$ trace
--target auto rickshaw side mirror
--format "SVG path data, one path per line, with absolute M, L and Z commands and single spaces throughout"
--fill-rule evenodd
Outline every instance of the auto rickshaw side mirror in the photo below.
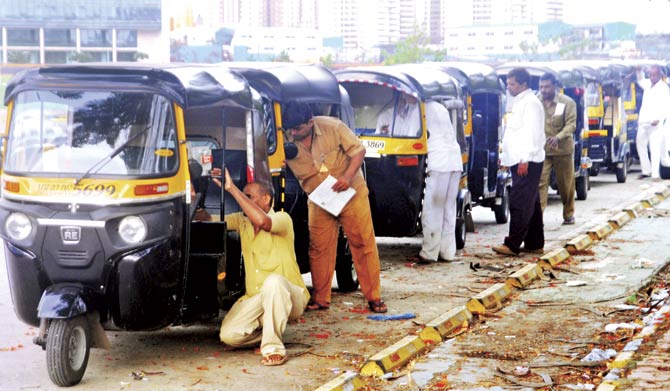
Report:
M 483 124 L 483 115 L 479 112 L 475 112 L 473 116 L 473 126 L 476 127 L 481 127 Z
M 286 142 L 285 144 L 284 142 L 284 147 L 285 155 L 286 159 L 291 160 L 295 158 L 297 156 L 298 152 L 298 148 L 296 144 L 292 142 Z

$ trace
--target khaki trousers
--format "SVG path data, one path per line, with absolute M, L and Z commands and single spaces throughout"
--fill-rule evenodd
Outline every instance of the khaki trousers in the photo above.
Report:
M 545 159 L 539 186 L 540 202 L 543 212 L 546 207 L 548 200 L 548 191 L 551 171 L 554 170 L 556 178 L 557 186 L 563 207 L 563 219 L 567 220 L 574 216 L 575 202 L 575 178 L 573 154 L 566 155 L 546 156 Z
M 356 189 L 356 194 L 344 208 L 338 217 L 333 216 L 312 202 L 308 202 L 308 216 L 310 237 L 309 256 L 313 287 L 312 300 L 320 304 L 329 304 L 331 300 L 331 289 L 337 255 L 338 223 L 341 224 L 347 237 L 361 290 L 368 301 L 381 299 L 380 288 L 380 263 L 372 221 L 367 186 Z
M 302 314 L 307 304 L 307 300 L 304 288 L 294 285 L 281 275 L 273 274 L 266 278 L 259 293 L 247 299 L 237 301 L 227 313 L 222 322 L 220 332 L 220 340 L 231 347 L 257 346 L 260 341 L 261 353 L 265 356 L 272 354 L 286 354 L 282 340 L 282 336 L 288 321 L 298 319 Z

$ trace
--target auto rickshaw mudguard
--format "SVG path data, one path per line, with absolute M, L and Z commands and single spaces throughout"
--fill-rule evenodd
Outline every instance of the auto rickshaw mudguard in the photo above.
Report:
M 627 141 L 620 145 L 616 159 L 615 163 L 619 163 L 624 162 L 626 161 L 626 157 L 630 155 L 630 143 L 631 142 Z
M 497 179 L 496 196 L 501 198 L 504 192 L 505 188 L 511 184 L 511 173 L 507 170 L 499 170 L 498 172 Z
M 69 319 L 98 309 L 99 297 L 90 288 L 79 285 L 59 284 L 47 288 L 43 293 L 38 306 L 38 317 L 52 319 Z

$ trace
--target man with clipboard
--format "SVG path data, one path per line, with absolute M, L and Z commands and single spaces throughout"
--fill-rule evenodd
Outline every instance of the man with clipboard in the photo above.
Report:
M 308 215 L 310 239 L 309 256 L 313 287 L 312 301 L 306 307 L 311 310 L 328 309 L 331 299 L 331 286 L 335 268 L 337 252 L 338 225 L 342 226 L 348 240 L 361 289 L 368 302 L 369 309 L 374 312 L 388 312 L 380 292 L 380 262 L 372 222 L 367 186 L 360 169 L 365 156 L 365 148 L 350 129 L 340 119 L 324 116 L 313 117 L 309 104 L 290 102 L 283 106 L 282 123 L 287 140 L 297 146 L 297 156 L 287 159 L 287 164 L 299 181 L 303 190 L 310 195 L 327 179 L 335 181 L 329 189 L 344 196 L 353 189 L 355 193 L 338 214 L 334 215 L 319 205 L 325 199 L 310 197 L 308 204 Z M 336 195 L 335 202 L 340 201 Z

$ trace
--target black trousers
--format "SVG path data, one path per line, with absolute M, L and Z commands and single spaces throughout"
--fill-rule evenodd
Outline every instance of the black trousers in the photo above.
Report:
M 512 178 L 512 186 L 510 190 L 510 215 L 509 234 L 504 240 L 504 244 L 517 254 L 519 252 L 522 244 L 528 249 L 539 249 L 544 247 L 543 218 L 539 195 L 539 184 L 542 172 L 543 163 L 529 162 L 527 175 L 522 177 L 517 174 L 518 164 L 510 167 Z

